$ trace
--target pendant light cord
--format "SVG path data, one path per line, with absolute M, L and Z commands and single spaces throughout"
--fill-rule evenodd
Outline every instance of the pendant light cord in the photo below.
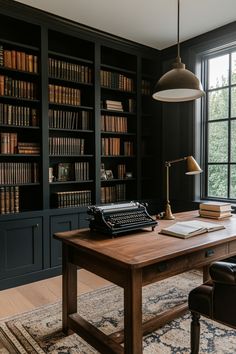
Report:
M 180 58 L 180 50 L 179 35 L 179 26 L 180 10 L 180 0 L 178 0 L 178 13 L 177 28 L 177 57 Z

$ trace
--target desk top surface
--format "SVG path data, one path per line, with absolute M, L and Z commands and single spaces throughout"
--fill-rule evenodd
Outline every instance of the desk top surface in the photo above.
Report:
M 158 225 L 153 232 L 150 229 L 138 231 L 128 235 L 123 235 L 115 238 L 111 238 L 107 235 L 103 235 L 93 232 L 88 229 L 76 230 L 56 233 L 54 237 L 92 256 L 92 255 L 112 260 L 113 262 L 134 267 L 142 267 L 160 261 L 166 260 L 210 247 L 230 241 L 236 240 L 236 215 L 226 219 L 220 220 L 216 220 L 198 217 L 198 211 L 192 211 L 175 214 L 176 220 L 160 220 Z M 158 233 L 161 229 L 169 226 L 176 222 L 180 221 L 195 220 L 199 220 L 222 224 L 226 227 L 224 229 L 191 237 L 187 239 L 183 239 L 175 237 L 163 235 Z

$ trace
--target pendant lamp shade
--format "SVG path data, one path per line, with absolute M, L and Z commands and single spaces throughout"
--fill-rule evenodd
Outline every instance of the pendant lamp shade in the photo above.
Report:
M 190 71 L 185 68 L 185 64 L 181 62 L 180 54 L 179 35 L 179 0 L 178 1 L 178 33 L 177 38 L 178 52 L 176 60 L 173 64 L 173 69 L 164 74 L 159 80 L 155 86 L 153 95 L 152 96 L 154 99 L 165 102 L 174 102 L 189 101 L 194 100 L 203 96 L 204 92 L 201 83 L 197 77 Z

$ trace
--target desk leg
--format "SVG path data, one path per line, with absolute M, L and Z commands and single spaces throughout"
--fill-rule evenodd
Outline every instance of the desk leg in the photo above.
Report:
M 63 262 L 62 269 L 63 283 L 62 306 L 63 311 L 62 315 L 63 327 L 63 332 L 68 335 L 68 314 L 72 314 L 77 312 L 77 266 L 69 262 L 69 246 L 63 243 L 63 247 L 62 251 L 63 255 Z
M 140 269 L 135 269 L 130 271 L 130 275 L 128 279 L 127 285 L 124 290 L 124 354 L 142 354 L 142 273 Z

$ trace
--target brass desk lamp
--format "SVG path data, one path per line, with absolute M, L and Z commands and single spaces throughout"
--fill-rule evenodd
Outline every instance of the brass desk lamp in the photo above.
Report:
M 175 218 L 173 214 L 172 213 L 169 198 L 169 168 L 170 168 L 172 164 L 182 161 L 186 161 L 186 174 L 189 175 L 193 175 L 198 174 L 202 172 L 202 170 L 196 161 L 193 157 L 194 156 L 188 156 L 186 157 L 180 158 L 175 160 L 167 161 L 165 162 L 166 174 L 166 206 L 164 214 L 163 219 L 170 220 L 174 220 Z

